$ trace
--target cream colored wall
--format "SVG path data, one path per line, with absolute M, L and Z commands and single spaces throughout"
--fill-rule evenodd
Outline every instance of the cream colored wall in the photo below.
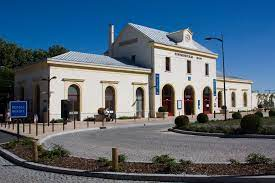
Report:
M 51 99 L 51 104 L 50 108 L 51 112 L 51 118 L 60 118 L 61 108 L 61 99 L 67 99 L 67 92 L 68 88 L 71 84 L 75 84 L 79 86 L 81 91 L 81 107 L 81 121 L 88 116 L 92 116 L 97 112 L 98 108 L 105 106 L 105 91 L 106 87 L 111 86 L 115 87 L 116 95 L 116 109 L 118 117 L 121 116 L 133 116 L 135 112 L 135 105 L 134 105 L 136 89 L 140 86 L 144 89 L 145 101 L 145 111 L 148 111 L 148 85 L 133 85 L 132 82 L 148 83 L 148 74 L 139 74 L 120 72 L 104 71 L 87 69 L 73 68 L 58 67 L 54 66 L 50 66 L 50 77 L 56 76 L 58 78 L 51 82 L 51 90 L 52 94 Z M 117 85 L 116 83 L 102 83 L 102 81 L 118 81 Z M 76 79 L 80 81 L 63 81 L 64 78 L 69 79 Z M 147 113 L 144 114 L 147 116 Z
M 251 83 L 242 83 L 237 81 L 237 82 L 230 81 L 226 81 L 226 97 L 227 107 L 229 111 L 236 111 L 241 110 L 239 111 L 245 110 L 243 111 L 250 110 L 253 108 L 252 101 L 252 93 L 251 89 L 252 85 Z M 223 91 L 223 82 L 222 80 L 218 80 L 217 83 L 217 93 L 220 91 L 224 92 Z M 236 94 L 236 107 L 232 107 L 232 103 L 231 96 L 232 92 L 235 92 Z M 244 107 L 244 104 L 243 95 L 245 91 L 247 94 L 247 107 Z M 223 105 L 224 103 L 224 98 L 223 100 Z M 223 93 L 222 97 L 224 95 Z M 219 108 L 218 110 L 220 110 Z
M 155 110 L 157 111 L 158 107 L 162 106 L 162 88 L 166 85 L 164 84 L 169 84 L 173 86 L 175 93 L 175 99 L 174 108 L 177 109 L 176 102 L 178 100 L 184 101 L 184 92 L 185 88 L 189 85 L 193 87 L 195 91 L 195 115 L 203 111 L 203 106 L 202 99 L 203 91 L 205 87 L 210 87 L 212 91 L 212 96 L 213 94 L 213 81 L 216 77 L 216 60 L 204 57 L 203 56 L 201 61 L 196 58 L 198 56 L 193 56 L 193 58 L 186 58 L 181 56 L 175 55 L 175 52 L 156 48 L 154 49 L 155 69 L 155 73 L 160 73 L 160 95 L 155 95 Z M 165 71 L 165 57 L 170 57 L 171 67 L 171 71 L 169 72 Z M 187 60 L 191 60 L 192 70 L 192 74 L 187 74 Z M 209 76 L 205 76 L 205 63 L 209 63 Z M 184 114 L 184 102 L 182 102 L 183 106 L 182 110 L 176 110 L 176 114 Z M 213 95 L 212 105 L 212 110 L 215 102 L 215 97 Z M 191 77 L 191 81 L 187 81 L 189 76 Z M 200 108 L 198 105 L 198 100 L 200 100 Z
M 19 69 L 15 72 L 15 86 L 14 91 L 16 99 L 20 99 L 20 87 L 23 86 L 24 88 L 24 100 L 26 100 L 30 101 L 29 104 L 29 108 L 33 113 L 33 108 L 36 107 L 35 104 L 34 93 L 36 85 L 39 84 L 40 88 L 40 114 L 41 114 L 40 118 L 42 119 L 42 116 L 43 108 L 47 107 L 47 82 L 43 81 L 42 82 L 42 78 L 47 78 L 49 74 L 47 65 L 41 62 L 36 64 L 35 64 Z

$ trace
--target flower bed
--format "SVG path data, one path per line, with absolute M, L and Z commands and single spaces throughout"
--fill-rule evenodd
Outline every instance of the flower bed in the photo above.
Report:
M 190 161 L 180 160 L 180 162 L 176 162 L 176 160 L 168 155 L 163 155 L 157 156 L 152 159 L 152 163 L 128 162 L 122 161 L 122 157 L 119 166 L 119 170 L 117 170 L 121 172 L 136 173 L 163 173 L 184 174 L 211 175 L 256 175 L 275 174 L 274 169 L 274 162 L 272 163 L 270 159 L 256 154 L 251 154 L 247 160 L 247 163 L 239 163 L 235 160 L 230 160 L 231 164 L 195 164 Z M 61 147 L 56 148 L 50 151 L 46 151 L 39 145 L 39 159 L 38 163 L 54 166 L 68 168 L 92 171 L 101 171 L 105 172 L 108 171 L 112 171 L 111 163 L 108 159 L 104 158 L 99 158 L 98 160 L 81 158 L 77 157 L 69 156 L 68 152 Z M 31 161 L 32 154 L 31 139 L 23 139 L 18 142 L 14 141 L 2 146 L 11 152 L 22 158 L 26 160 Z

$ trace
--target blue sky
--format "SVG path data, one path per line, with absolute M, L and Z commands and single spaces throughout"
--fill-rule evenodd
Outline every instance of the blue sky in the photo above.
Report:
M 15 0 L 0 1 L 0 37 L 4 38 L 10 41 L 15 42 L 26 48 L 43 48 L 45 49 L 54 44 L 60 44 L 71 50 L 101 54 L 107 47 L 108 24 L 112 22 L 115 26 L 115 35 L 129 22 L 135 23 L 151 27 L 168 31 L 173 31 L 188 27 L 190 27 L 194 33 L 194 39 L 215 52 L 220 54 L 220 44 L 217 42 L 208 42 L 203 39 L 207 36 L 217 36 L 223 33 L 225 38 L 225 57 L 227 74 L 235 75 L 247 78 L 254 81 L 253 90 L 275 89 L 275 12 L 274 14 L 275 1 L 231 0 L 198 0 L 194 1 L 180 0 L 161 1 L 151 0 L 126 1 L 114 0 L 87 1 L 81 0 L 74 1 L 50 0 L 45 1 L 33 0 L 27 0 L 23 1 Z M 221 71 L 221 56 L 217 62 L 217 68 Z

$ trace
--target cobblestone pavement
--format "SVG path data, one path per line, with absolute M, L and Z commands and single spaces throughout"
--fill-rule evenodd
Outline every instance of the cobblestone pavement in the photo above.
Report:
M 129 182 L 133 182 L 137 183 L 134 181 L 124 181 L 116 180 L 102 179 L 86 177 L 73 176 L 60 174 L 45 172 L 32 170 L 16 166 L 11 163 L 0 157 L 0 183 L 112 183 Z
M 111 158 L 111 147 L 118 147 L 120 152 L 127 155 L 129 161 L 151 161 L 153 156 L 163 154 L 169 154 L 178 159 L 189 159 L 195 162 L 201 162 L 205 163 L 210 162 L 227 162 L 231 157 L 240 161 L 244 161 L 246 156 L 250 153 L 255 152 L 260 153 L 272 158 L 275 158 L 275 141 L 271 139 L 257 139 L 235 138 L 227 138 L 209 137 L 186 135 L 169 132 L 166 130 L 173 125 L 172 124 L 162 125 L 122 128 L 80 132 L 53 137 L 44 142 L 45 147 L 50 147 L 54 144 L 59 144 L 72 153 L 72 155 L 77 156 L 90 158 L 105 157 Z

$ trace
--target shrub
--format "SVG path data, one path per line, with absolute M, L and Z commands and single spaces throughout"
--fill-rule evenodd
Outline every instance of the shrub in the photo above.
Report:
M 240 165 L 241 163 L 237 160 L 233 159 L 229 159 L 230 164 L 233 165 Z
M 242 119 L 242 116 L 240 112 L 235 112 L 232 114 L 232 118 L 235 119 Z
M 46 150 L 42 150 L 41 154 L 41 158 L 52 159 L 58 158 L 65 157 L 69 156 L 70 152 L 69 154 L 69 151 L 68 151 L 61 146 L 59 145 L 54 145 L 52 149 L 48 151 Z
M 155 164 L 169 164 L 176 163 L 175 159 L 171 157 L 167 154 L 164 155 L 156 156 L 155 155 L 152 159 L 152 162 Z
M 258 111 L 254 114 L 261 118 L 263 118 L 263 113 L 260 111 Z
M 263 106 L 264 105 L 260 104 L 259 103 L 258 108 L 263 108 Z
M 128 157 L 124 154 L 120 154 L 118 157 L 118 161 L 119 163 L 123 163 L 126 162 L 127 158 Z
M 199 123 L 205 123 L 209 121 L 209 119 L 207 115 L 208 114 L 201 113 L 199 115 L 198 113 L 197 120 Z
M 92 117 L 86 117 L 88 118 L 84 119 L 84 121 L 94 121 L 96 119 Z
M 275 109 L 271 109 L 269 112 L 269 117 L 274 117 L 275 115 Z
M 102 107 L 98 109 L 98 114 L 100 115 L 104 115 L 105 110 L 106 109 Z
M 167 112 L 167 111 L 166 107 L 164 107 L 162 106 L 158 108 L 158 112 Z
M 227 108 L 224 104 L 221 108 L 221 109 L 226 110 Z
M 266 156 L 256 153 L 253 153 L 249 154 L 246 158 L 246 162 L 249 164 L 268 164 L 272 163 L 272 159 L 266 157 Z
M 254 114 L 250 114 L 245 116 L 244 116 L 242 120 L 241 121 L 240 125 L 242 129 L 246 132 L 256 132 L 259 128 L 261 125 L 261 121 L 260 117 Z
M 192 161 L 190 160 L 186 160 L 180 159 L 179 161 L 182 166 L 187 166 L 192 164 Z
M 110 166 L 111 165 L 111 161 L 104 157 L 99 157 L 97 160 L 97 162 L 101 163 L 103 166 Z
M 177 128 L 183 127 L 188 125 L 189 124 L 189 120 L 188 116 L 182 115 L 178 116 L 175 118 L 175 124 Z
M 63 123 L 65 121 L 62 119 L 53 119 L 49 122 L 52 123 Z

